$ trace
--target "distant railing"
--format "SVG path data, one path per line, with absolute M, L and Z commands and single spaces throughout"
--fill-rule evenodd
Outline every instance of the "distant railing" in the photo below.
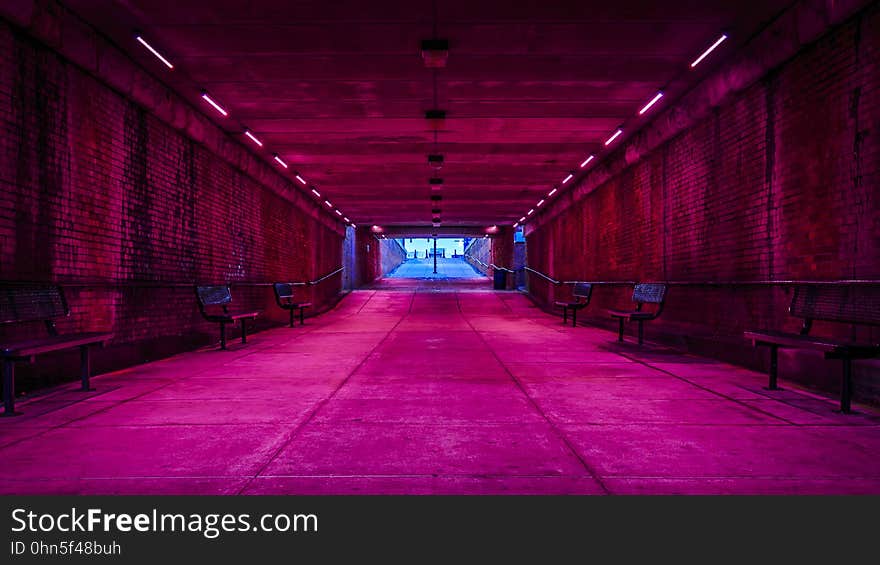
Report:
M 469 260 L 475 262 L 481 266 L 488 269 L 490 266 L 489 264 L 485 263 L 477 258 L 467 254 L 465 254 L 464 257 Z
M 65 288 L 75 289 L 80 288 L 137 288 L 166 289 L 186 289 L 190 290 L 201 281 L 185 282 L 176 281 L 172 282 L 135 280 L 125 281 L 74 281 L 66 282 L 62 281 L 58 283 Z M 291 282 L 290 284 L 297 286 L 311 286 L 316 285 L 342 272 L 345 267 L 340 267 L 312 281 L 305 281 Z M 275 282 L 228 281 L 228 285 L 236 287 L 271 287 Z M 33 281 L 18 280 L 14 281 L 0 281 L 0 284 L 44 284 L 48 281 Z
M 662 282 L 669 286 L 694 287 L 743 287 L 747 286 L 762 287 L 784 287 L 804 285 L 828 285 L 843 286 L 866 285 L 880 285 L 880 280 L 874 279 L 847 279 L 823 281 L 819 280 L 799 280 L 795 279 L 775 280 L 729 281 L 711 281 L 707 280 L 697 281 L 658 280 L 650 278 L 650 282 Z M 536 275 L 545 280 L 555 285 L 572 285 L 582 283 L 588 283 L 594 285 L 619 286 L 632 286 L 641 281 L 613 280 L 572 280 L 560 281 L 525 265 L 522 270 Z

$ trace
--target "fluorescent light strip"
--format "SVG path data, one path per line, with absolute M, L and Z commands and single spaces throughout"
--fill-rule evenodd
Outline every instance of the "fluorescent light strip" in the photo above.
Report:
M 617 129 L 615 133 L 609 138 L 605 141 L 604 145 L 607 146 L 610 144 L 618 137 L 623 133 L 621 129 Z
M 295 177 L 301 184 L 305 186 L 308 183 L 298 174 L 296 174 Z
M 155 56 L 159 59 L 170 69 L 174 68 L 173 64 L 164 57 L 145 40 L 139 35 L 135 38 L 145 47 Z
M 572 179 L 574 175 L 572 174 L 568 174 L 568 175 L 562 182 L 562 184 L 565 184 Z
M 530 209 L 527 213 L 527 216 L 533 214 L 535 210 L 534 209 Z
M 321 196 L 320 192 L 318 192 L 314 187 L 313 189 L 312 187 L 311 192 L 316 195 L 315 196 L 320 198 Z
M 218 112 L 224 116 L 228 116 L 228 112 L 216 102 L 206 93 L 202 93 L 202 98 L 218 111 Z
M 518 227 L 519 223 L 517 222 L 515 223 L 514 223 L 512 227 L 514 228 Z
M 330 201 L 329 200 L 325 200 L 324 202 L 327 206 L 331 208 L 333 207 Z
M 553 188 L 548 194 L 547 196 L 549 197 L 554 195 L 557 191 L 558 190 L 557 188 Z
M 690 67 L 693 68 L 695 67 L 724 41 L 729 38 L 726 34 L 722 34 L 715 42 L 694 61 L 691 63 Z
M 543 200 L 542 198 L 537 204 L 536 206 L 538 207 L 542 206 L 545 202 L 544 198 Z
M 594 155 L 590 155 L 580 164 L 580 168 L 583 168 L 593 160 L 594 160 L 595 156 Z
M 263 146 L 263 143 L 250 132 L 250 130 L 245 130 L 244 134 L 249 138 L 256 144 L 261 147 Z
M 521 223 L 525 222 L 526 218 L 525 216 L 521 218 L 520 218 L 519 222 Z
M 339 216 L 342 216 L 343 215 L 342 212 L 337 209 L 336 211 L 335 209 L 335 213 Z
M 656 94 L 653 99 L 646 104 L 639 112 L 639 115 L 643 115 L 645 113 L 664 96 L 662 91 Z
M 346 223 L 350 223 L 350 222 L 349 218 L 345 217 L 343 217 L 343 219 Z
M 282 166 L 285 168 L 288 168 L 288 166 L 276 153 L 273 158 L 277 162 Z

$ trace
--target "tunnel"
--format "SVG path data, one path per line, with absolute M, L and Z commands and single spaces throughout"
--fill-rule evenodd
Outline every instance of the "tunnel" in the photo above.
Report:
M 649 2 L 335 1 L 3 0 L 0 4 L 0 344 L 3 360 L 3 412 L 0 421 L 0 494 L 512 494 L 641 495 L 666 494 L 880 494 L 880 5 L 877 1 L 743 0 Z

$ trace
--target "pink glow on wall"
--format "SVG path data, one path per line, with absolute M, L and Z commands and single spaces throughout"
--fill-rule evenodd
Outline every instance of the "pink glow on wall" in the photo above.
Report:
M 173 64 L 161 54 L 145 40 L 140 35 L 136 36 L 136 40 L 142 44 L 146 48 L 156 57 L 170 69 L 174 68 Z
M 221 114 L 225 117 L 228 116 L 228 112 L 221 106 L 215 101 L 211 98 L 207 92 L 203 92 L 201 96 L 203 99 L 213 107 Z
M 714 43 L 695 60 L 691 63 L 690 67 L 693 68 L 695 67 L 702 61 L 723 42 L 729 37 L 725 34 L 722 34 Z

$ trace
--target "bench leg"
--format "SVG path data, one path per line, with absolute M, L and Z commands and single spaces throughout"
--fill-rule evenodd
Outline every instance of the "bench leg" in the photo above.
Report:
M 3 416 L 10 417 L 15 415 L 14 404 L 14 361 L 10 359 L 3 359 L 3 365 L 2 386 L 4 410 Z
M 295 318 L 295 314 L 293 308 L 289 309 L 289 327 L 293 328 L 294 326 Z
M 222 322 L 220 324 L 221 350 L 225 350 L 227 349 L 226 344 L 226 324 Z
M 641 345 L 643 344 L 643 338 L 644 334 L 643 329 L 643 320 L 638 320 L 638 344 Z
M 573 309 L 572 310 L 572 326 L 575 327 L 576 327 L 576 325 L 577 309 L 575 308 Z
M 243 317 L 241 320 L 241 343 L 244 344 L 246 343 L 246 321 Z
M 94 389 L 90 387 L 90 376 L 91 372 L 90 361 L 90 349 L 88 345 L 80 346 L 80 366 L 81 386 L 80 390 L 86 392 L 94 390 Z
M 841 413 L 847 414 L 851 413 L 852 374 L 852 360 L 847 357 L 843 357 L 843 370 L 841 386 L 840 409 Z
M 777 382 L 778 370 L 778 347 L 774 345 L 770 345 L 770 360 L 769 375 L 768 390 L 779 390 Z
M 300 322 L 301 326 L 304 325 L 304 308 L 300 308 Z
M 619 322 L 618 341 L 619 342 L 623 342 L 624 332 L 624 319 L 622 318 L 618 318 Z

